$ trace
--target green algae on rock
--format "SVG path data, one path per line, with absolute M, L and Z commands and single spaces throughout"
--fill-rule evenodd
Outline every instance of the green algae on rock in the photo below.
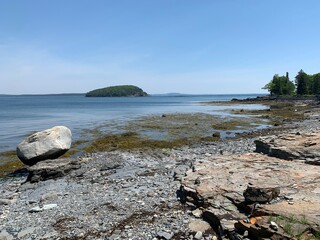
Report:
M 18 169 L 23 167 L 24 165 L 18 158 L 15 151 L 10 151 L 6 152 L 0 153 L 0 163 L 1 161 L 0 168 L 0 178 L 4 177 L 8 174 Z

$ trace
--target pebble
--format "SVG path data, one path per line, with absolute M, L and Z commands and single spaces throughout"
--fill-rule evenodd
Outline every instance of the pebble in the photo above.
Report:
M 6 199 L 0 199 L 0 206 L 3 205 L 8 205 L 12 202 L 10 200 Z
M 45 205 L 41 206 L 43 207 L 37 206 L 35 207 L 30 209 L 29 212 L 31 213 L 36 212 L 40 212 L 45 210 L 49 210 L 57 207 L 59 206 L 56 204 L 47 204 Z
M 175 235 L 173 233 L 169 233 L 164 231 L 159 231 L 157 234 L 157 236 L 160 238 L 164 238 L 162 239 L 168 240 L 173 239 L 171 238 Z
M 13 240 L 14 239 L 12 235 L 7 232 L 6 230 L 2 230 L 0 233 L 0 239 L 3 240 Z
M 201 218 L 202 214 L 202 211 L 199 209 L 194 210 L 192 211 L 192 215 L 197 218 Z
M 276 223 L 273 221 L 271 221 L 270 224 L 270 228 L 274 230 L 274 231 L 278 231 L 279 227 L 278 227 L 277 223 Z
M 23 229 L 23 230 L 19 232 L 17 237 L 20 238 L 24 237 L 33 233 L 35 229 L 36 228 L 30 227 L 29 228 Z
M 194 236 L 195 239 L 200 240 L 202 239 L 202 234 L 203 236 L 202 232 L 198 231 Z

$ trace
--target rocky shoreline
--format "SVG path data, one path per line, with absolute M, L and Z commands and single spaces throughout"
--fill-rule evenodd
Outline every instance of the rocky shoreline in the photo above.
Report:
M 270 157 L 256 153 L 258 157 L 253 157 L 252 163 L 240 171 L 236 168 L 224 174 L 224 167 L 216 168 L 215 178 L 209 177 L 212 172 L 198 171 L 205 166 L 205 170 L 211 169 L 212 164 L 226 163 L 226 159 L 232 159 L 235 164 L 239 157 L 255 152 L 255 137 L 248 136 L 215 142 L 201 143 L 191 146 L 178 147 L 170 149 L 152 149 L 120 150 L 87 154 L 65 166 L 73 166 L 67 170 L 63 165 L 56 175 L 49 171 L 45 177 L 39 169 L 33 169 L 33 178 L 31 178 L 28 171 L 18 171 L 9 178 L 0 180 L 0 239 L 8 240 L 13 239 L 192 239 L 260 239 L 252 234 L 247 221 L 261 221 L 256 215 L 249 214 L 255 204 L 249 204 L 249 213 L 241 211 L 232 196 L 235 192 L 228 181 L 229 194 L 218 194 L 209 189 L 211 195 L 206 197 L 206 188 L 200 193 L 197 189 L 193 195 L 193 190 L 207 181 L 214 179 L 215 184 L 220 186 L 228 178 L 231 171 L 238 171 L 241 177 L 261 170 L 264 165 L 254 164 L 257 159 L 261 161 Z M 300 220 L 299 224 L 307 227 L 304 231 L 306 239 L 318 239 L 319 213 L 317 196 L 320 200 L 319 177 L 319 166 L 292 161 L 285 161 L 285 164 L 302 164 L 300 170 L 307 166 L 313 169 L 312 181 L 315 185 L 313 189 L 313 212 L 315 220 L 310 222 Z M 295 134 L 318 133 L 320 116 L 318 108 L 305 113 L 306 117 L 304 121 L 291 124 L 289 130 L 273 130 L 274 135 L 289 131 Z M 291 235 L 274 230 L 275 234 L 266 239 L 291 239 Z M 287 198 L 291 193 L 282 194 L 287 190 L 280 189 L 280 198 L 272 198 L 275 202 L 288 203 Z M 273 162 L 269 158 L 268 162 L 272 165 L 278 164 L 279 168 L 273 167 L 282 177 L 280 159 Z M 299 209 L 296 199 L 289 198 L 293 205 Z M 241 178 L 244 189 L 250 182 Z M 276 181 L 277 174 L 273 175 L 271 171 L 268 175 Z M 271 222 L 279 221 L 271 218 L 265 220 Z M 275 223 L 278 228 L 284 228 L 279 224 Z M 242 225 L 235 229 L 235 224 Z M 307 185 L 299 187 L 307 189 Z M 274 205 L 270 202 L 267 207 Z M 306 179 L 305 184 L 310 184 Z M 255 186 L 259 183 L 258 178 Z

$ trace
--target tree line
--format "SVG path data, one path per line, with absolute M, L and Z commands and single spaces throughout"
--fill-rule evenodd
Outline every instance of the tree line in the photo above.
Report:
M 147 96 L 149 95 L 140 88 L 132 85 L 120 85 L 118 86 L 112 86 L 104 88 L 96 89 L 86 93 L 86 97 L 134 97 Z
M 262 88 L 268 90 L 271 95 L 284 95 L 289 96 L 300 95 L 320 95 L 320 73 L 315 73 L 317 74 L 310 75 L 306 73 L 301 69 L 296 76 L 294 81 L 290 81 L 288 71 L 285 76 L 281 76 L 277 74 L 274 75 L 272 80 Z

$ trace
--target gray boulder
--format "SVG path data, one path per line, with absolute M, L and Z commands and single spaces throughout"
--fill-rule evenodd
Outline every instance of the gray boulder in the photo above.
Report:
M 23 140 L 17 147 L 17 155 L 22 162 L 27 165 L 33 165 L 40 161 L 48 159 L 54 159 L 59 157 L 69 150 L 71 146 L 72 139 L 72 135 L 70 129 L 64 126 L 57 126 L 50 129 L 35 133 Z

